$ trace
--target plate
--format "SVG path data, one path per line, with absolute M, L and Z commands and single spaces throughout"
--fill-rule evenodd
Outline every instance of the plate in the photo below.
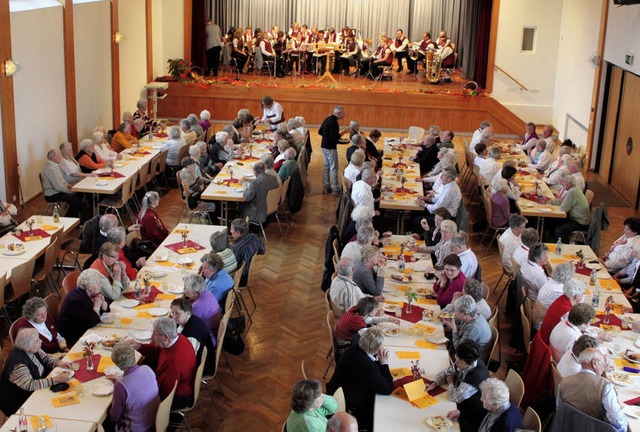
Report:
M 633 418 L 638 419 L 640 418 L 640 411 L 637 406 L 635 406 L 623 404 L 623 412 L 628 416 Z
M 392 280 L 398 282 L 409 282 L 413 281 L 413 277 L 411 275 L 397 274 L 392 274 L 391 277 Z
M 167 274 L 167 272 L 163 270 L 159 269 L 155 268 L 157 269 L 152 269 L 148 270 L 148 275 L 155 279 L 156 279 L 165 277 Z
M 635 342 L 635 346 L 640 348 L 640 339 Z
M 121 163 L 117 163 L 112 167 L 117 168 L 121 168 L 125 165 Z
M 14 256 L 24 254 L 26 251 L 27 250 L 23 248 L 16 251 L 12 251 L 8 249 L 2 249 L 2 254 L 6 255 L 7 256 Z
M 445 344 L 449 341 L 448 340 L 446 337 L 440 336 L 431 336 L 427 337 L 427 341 L 428 341 L 435 344 Z
M 417 272 L 426 272 L 427 270 L 427 266 L 425 265 L 415 265 L 414 267 L 413 265 L 413 270 Z M 414 255 L 415 257 L 415 254 Z
M 539 210 L 540 211 L 544 213 L 548 213 L 552 212 L 552 209 L 545 207 L 540 207 Z
M 110 366 L 105 369 L 105 375 L 119 377 L 123 377 L 124 373 L 121 369 L 114 365 L 115 366 Z
M 102 323 L 109 324 L 113 323 L 114 322 L 114 318 L 113 317 L 110 313 L 105 313 L 107 314 L 103 314 L 100 318 Z
M 391 325 L 393 326 L 386 326 L 381 329 L 383 334 L 386 336 L 395 337 L 395 336 L 399 336 L 401 335 L 401 331 L 399 327 L 395 325 Z
M 434 416 L 426 419 L 425 422 L 428 426 L 438 431 L 447 430 L 453 426 L 453 424 L 450 420 L 443 416 Z
M 167 290 L 168 292 L 174 294 L 183 294 L 184 292 L 184 287 L 182 286 L 176 285 L 172 285 L 167 288 Z
M 156 317 L 166 316 L 168 314 L 169 310 L 165 308 L 152 308 L 147 310 L 148 313 L 153 316 Z
M 397 309 L 398 306 L 395 304 L 384 304 L 383 307 L 383 311 L 391 313 L 395 313 Z
M 416 293 L 419 295 L 427 297 L 435 297 L 436 295 L 434 291 L 430 289 L 426 288 L 418 288 L 417 290 L 416 288 Z
M 149 330 L 138 330 L 140 331 L 135 331 L 134 330 L 133 335 L 136 340 L 144 341 L 149 340 L 153 337 L 153 332 Z
M 97 186 L 104 186 L 108 185 L 108 182 L 103 180 L 104 181 L 98 181 L 94 184 Z
M 73 377 L 74 375 L 74 371 L 70 369 L 60 369 L 53 375 L 55 376 L 64 375 L 68 375 L 69 379 Z
M 154 261 L 157 262 L 164 262 L 168 261 L 168 256 L 166 255 L 161 255 L 163 256 L 158 256 L 154 258 Z
M 178 263 L 181 265 L 185 265 L 192 264 L 193 262 L 193 260 L 191 258 L 187 257 L 183 257 L 178 260 Z
M 585 266 L 587 269 L 594 270 L 598 271 L 598 270 L 602 269 L 602 266 L 600 264 L 596 263 L 586 263 Z
M 91 386 L 90 393 L 95 396 L 107 396 L 114 392 L 114 385 L 109 382 L 102 382 L 100 383 L 96 383 Z
M 631 357 L 629 357 L 629 354 L 637 354 L 635 355 L 639 354 L 630 350 L 627 350 L 627 351 L 623 353 L 623 357 L 627 360 L 631 362 L 636 364 L 640 364 L 640 359 L 637 359 L 637 360 Z
M 615 384 L 622 387 L 627 386 L 633 383 L 634 381 L 628 373 L 614 371 L 608 374 L 610 380 Z
M 441 319 L 452 319 L 454 318 L 454 314 L 449 312 L 442 312 L 439 316 L 438 318 Z
M 133 308 L 139 305 L 139 300 L 133 299 L 125 299 L 127 300 L 122 300 L 120 301 L 120 305 L 125 308 Z

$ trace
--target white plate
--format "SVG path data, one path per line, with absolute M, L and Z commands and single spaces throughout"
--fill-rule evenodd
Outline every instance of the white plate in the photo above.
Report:
M 122 377 L 124 373 L 121 369 L 116 366 L 110 366 L 105 369 L 105 375 L 113 376 L 118 377 Z
M 55 372 L 54 376 L 62 375 L 63 374 L 67 374 L 69 377 L 69 379 L 73 377 L 74 375 L 74 371 L 70 369 L 65 369 L 63 368 Z
M 552 209 L 545 207 L 540 207 L 539 210 L 540 211 L 544 213 L 548 213 L 552 212 Z
M 600 264 L 596 263 L 586 263 L 585 266 L 588 269 L 593 270 L 595 269 L 596 271 L 602 269 L 602 267 Z
M 150 269 L 148 272 L 149 276 L 150 276 L 155 279 L 157 279 L 165 277 L 167 274 L 167 272 L 156 268 L 157 269 Z
M 623 404 L 623 412 L 628 416 L 633 418 L 638 419 L 640 418 L 640 408 L 636 406 Z
M 81 343 L 82 342 L 93 343 L 98 343 L 102 340 L 102 336 L 100 336 L 94 333 L 89 333 L 80 338 Z
M 450 429 L 453 425 L 453 424 L 450 420 L 443 416 L 438 416 L 438 418 L 442 418 L 443 420 L 443 424 L 437 427 L 434 423 L 434 418 L 436 417 L 430 417 L 425 420 L 424 423 L 428 426 L 434 429 L 439 431 L 442 430 L 446 430 Z
M 638 340 L 636 340 L 635 345 L 635 346 L 640 348 L 640 339 Z
M 2 254 L 3 254 L 7 256 L 14 256 L 23 254 L 27 251 L 24 248 L 16 251 L 12 251 L 8 249 L 2 249 Z
M 386 336 L 392 337 L 396 337 L 401 335 L 402 333 L 398 325 L 387 325 L 381 329 L 383 334 Z
M 104 186 L 108 185 L 108 182 L 106 181 L 98 181 L 94 184 L 97 186 Z
M 90 393 L 95 396 L 107 396 L 114 392 L 114 385 L 109 382 L 99 382 L 101 383 L 96 383 L 91 386 Z
M 383 306 L 383 310 L 386 312 L 393 313 L 397 310 L 398 306 L 395 304 L 384 304 Z
M 169 310 L 165 308 L 152 308 L 147 310 L 148 313 L 153 316 L 156 317 L 166 316 L 168 314 Z
M 448 342 L 448 340 L 446 337 L 438 336 L 431 336 L 427 337 L 427 341 L 428 341 L 435 344 L 444 344 Z
M 184 292 L 184 288 L 183 286 L 175 285 L 170 285 L 167 289 L 168 292 L 172 294 L 183 294 Z
M 635 360 L 629 357 L 626 352 L 624 354 L 623 352 L 623 357 L 630 362 L 637 364 L 640 364 L 640 360 Z M 634 352 L 633 354 L 635 354 Z
M 153 332 L 149 330 L 138 330 L 140 331 L 135 331 L 134 330 L 133 335 L 136 340 L 145 341 L 149 340 L 153 337 Z
M 116 163 L 115 165 L 114 163 L 114 168 L 121 168 L 125 165 L 121 163 Z
M 178 263 L 181 265 L 187 265 L 193 263 L 193 261 L 191 258 L 187 257 L 183 257 L 178 260 Z
M 412 267 L 415 272 L 426 272 L 427 268 L 427 266 L 425 265 L 416 265 Z
M 120 305 L 125 308 L 133 308 L 139 305 L 139 300 L 133 299 L 125 299 L 127 300 L 122 300 L 120 301 Z
M 613 373 L 608 373 L 608 374 L 610 381 L 619 386 L 625 387 L 631 384 L 633 384 L 634 380 L 630 378 L 629 374 L 622 372 L 611 372 Z M 629 378 L 629 381 L 626 380 L 625 377 Z
M 110 313 L 105 313 L 107 314 L 103 314 L 100 318 L 101 318 L 101 322 L 106 324 L 110 324 L 114 322 L 114 318 L 113 317 Z
M 168 261 L 168 256 L 166 255 L 161 255 L 163 256 L 158 256 L 154 258 L 154 261 L 159 262 L 163 262 Z

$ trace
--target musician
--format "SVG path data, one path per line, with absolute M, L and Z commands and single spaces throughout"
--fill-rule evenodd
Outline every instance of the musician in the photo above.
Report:
M 402 59 L 407 57 L 407 49 L 409 42 L 408 38 L 403 34 L 403 29 L 398 29 L 396 32 L 396 37 L 394 41 L 394 45 L 395 56 L 398 63 L 398 67 L 397 72 L 402 72 L 403 68 Z
M 318 75 L 322 75 L 325 70 L 327 58 L 327 51 L 322 52 L 314 53 L 313 58 L 316 63 L 320 62 L 319 66 L 314 64 L 314 69 Z M 324 43 L 324 30 L 318 30 L 316 36 L 315 43 Z
M 304 43 L 302 39 L 302 32 L 298 31 L 295 36 L 291 41 L 290 58 L 290 67 L 292 71 L 293 76 L 298 76 L 300 73 L 300 63 L 301 55 L 303 55 L 303 47 Z
M 379 54 L 376 59 L 372 64 L 372 74 L 375 80 L 382 72 L 382 69 L 385 67 L 391 66 L 393 61 L 393 57 L 392 52 L 389 46 L 391 41 L 387 38 L 382 39 L 382 48 Z
M 263 33 L 261 29 L 257 28 L 255 32 L 256 40 L 255 47 L 260 50 L 264 60 L 270 60 L 274 61 L 275 68 L 274 73 L 276 76 L 281 77 L 281 74 L 278 70 L 278 65 L 275 59 L 276 59 L 275 52 L 272 45 L 268 40 L 263 37 Z
M 273 43 L 274 42 L 278 39 L 278 35 L 279 29 L 277 25 L 274 25 L 271 30 L 267 33 L 267 37 L 269 41 Z
M 377 47 L 375 52 L 369 58 L 365 58 L 361 61 L 360 70 L 361 75 L 366 75 L 370 68 L 371 68 L 372 64 L 378 57 L 383 50 L 384 46 L 381 40 Z
M 301 28 L 298 22 L 294 22 L 288 31 L 288 38 L 291 39 L 295 39 L 298 34 L 301 33 Z
M 356 61 L 359 51 L 359 47 L 351 33 L 344 42 L 345 46 L 345 50 L 338 60 L 336 56 L 336 64 L 341 63 L 341 70 L 339 69 L 338 73 L 345 70 L 345 75 L 349 75 L 350 67 L 355 65 Z
M 246 27 L 243 37 L 243 41 L 245 46 L 249 47 L 253 47 L 255 45 L 255 41 L 254 34 L 252 27 L 248 26 L 250 27 Z
M 244 41 L 243 34 L 243 30 L 240 28 L 235 31 L 233 37 L 231 47 L 231 57 L 236 59 L 236 63 L 238 71 L 242 71 L 246 64 L 249 57 L 246 48 Z
M 261 104 L 263 108 L 263 116 L 260 122 L 268 125 L 269 129 L 272 131 L 276 130 L 278 125 L 283 122 L 285 118 L 282 106 L 277 102 L 276 102 L 269 96 L 264 96 L 261 100 Z
M 425 60 L 425 52 L 430 49 L 437 50 L 437 45 L 431 38 L 430 32 L 423 32 L 422 39 L 417 47 L 418 51 L 418 59 L 414 60 L 407 56 L 407 65 L 409 69 L 412 73 L 417 74 L 417 64 L 420 62 Z
M 439 37 L 439 46 L 438 53 L 441 59 L 441 68 L 453 68 L 455 64 L 455 57 L 454 53 L 453 44 L 449 41 L 446 36 Z
M 352 30 L 348 27 L 346 27 L 342 29 L 338 39 L 337 42 L 339 43 L 343 43 L 352 32 Z
M 337 35 L 334 27 L 329 27 L 326 33 L 324 38 L 326 43 L 337 43 Z
M 280 30 L 277 38 L 273 45 L 275 51 L 278 59 L 277 64 L 281 66 L 279 68 L 283 74 L 287 72 L 287 68 L 289 64 L 289 52 L 287 49 L 287 40 L 284 32 Z
M 303 42 L 309 44 L 307 43 L 311 43 L 311 34 L 308 29 L 308 27 L 305 23 L 301 28 L 302 38 Z

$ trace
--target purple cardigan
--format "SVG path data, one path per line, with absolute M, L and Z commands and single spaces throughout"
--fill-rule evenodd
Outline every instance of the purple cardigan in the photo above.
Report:
M 458 292 L 462 292 L 466 279 L 465 275 L 461 271 L 458 276 L 454 279 L 449 282 L 446 287 L 442 288 L 440 286 L 440 281 L 438 280 L 434 285 L 434 290 L 437 294 L 436 301 L 438 305 L 442 308 L 446 307 L 448 305 L 452 302 L 454 293 Z
M 192 304 L 192 311 L 193 315 L 197 316 L 203 320 L 209 330 L 214 347 L 217 345 L 216 339 L 217 331 L 221 317 L 221 309 L 215 296 L 209 291 L 205 290 L 200 295 Z
M 492 217 L 491 223 L 493 227 L 500 228 L 506 226 L 509 220 L 510 216 L 510 208 L 508 198 L 500 193 L 494 192 L 491 197 Z
M 116 423 L 116 432 L 130 431 L 151 432 L 155 431 L 155 419 L 160 402 L 158 386 L 154 372 L 147 366 L 140 366 L 136 365 L 125 372 L 123 377 L 115 384 L 112 403 L 109 415 L 110 419 Z

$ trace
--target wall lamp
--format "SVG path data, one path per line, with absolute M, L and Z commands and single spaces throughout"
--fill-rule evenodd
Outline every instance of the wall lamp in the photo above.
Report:
M 3 65 L 4 73 L 7 77 L 11 77 L 17 73 L 22 69 L 20 65 L 16 63 L 13 59 L 10 59 L 5 61 Z
M 116 44 L 119 44 L 125 40 L 125 36 L 118 31 L 116 31 L 113 36 L 113 39 Z

